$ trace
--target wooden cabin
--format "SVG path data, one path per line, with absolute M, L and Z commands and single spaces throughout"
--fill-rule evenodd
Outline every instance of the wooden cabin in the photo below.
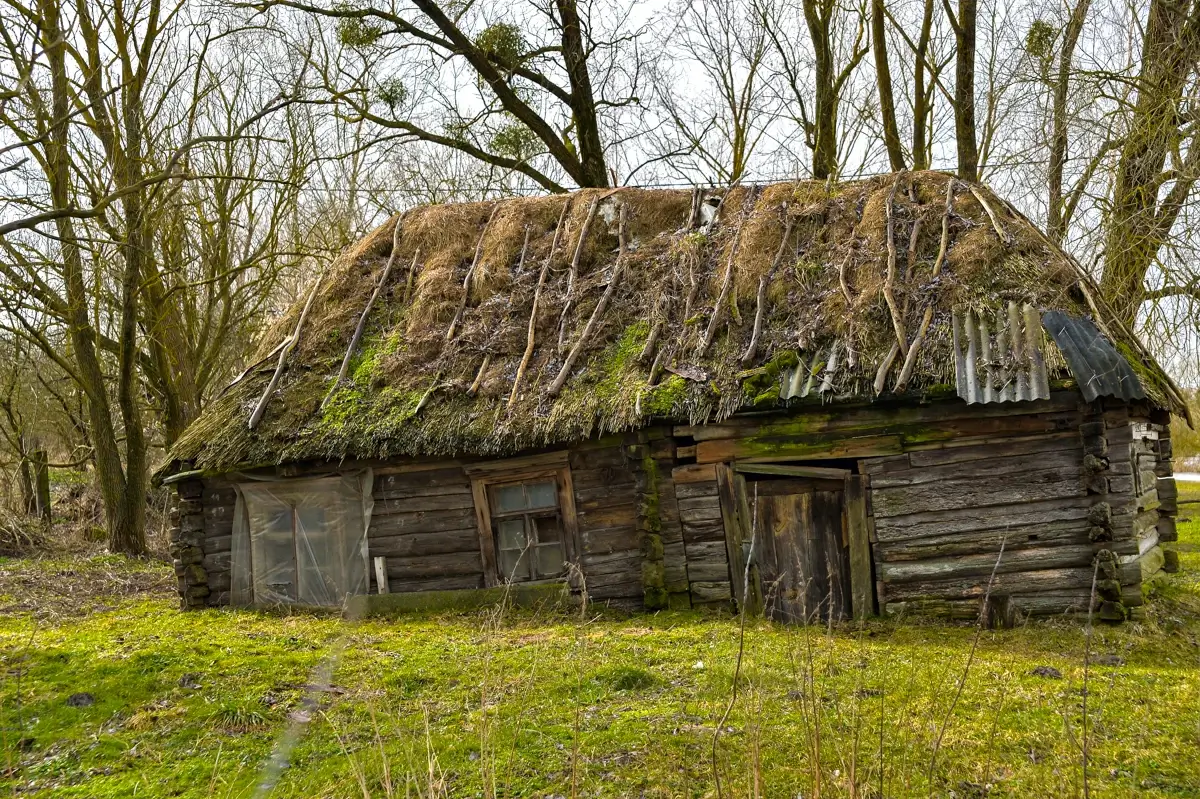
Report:
M 1169 415 L 1188 413 L 1177 386 L 1105 304 L 1084 269 L 987 187 L 924 171 L 849 183 L 802 182 L 716 191 L 583 190 L 567 195 L 416 208 L 394 217 L 316 276 L 304 298 L 265 331 L 259 358 L 223 391 L 175 444 L 157 478 L 178 492 L 171 546 L 184 606 L 298 604 L 339 606 L 352 596 L 429 606 L 545 587 L 632 609 L 748 606 L 782 620 L 916 614 L 1007 624 L 1024 617 L 1087 613 L 1116 621 L 1136 613 L 1161 572 L 1176 567 Z

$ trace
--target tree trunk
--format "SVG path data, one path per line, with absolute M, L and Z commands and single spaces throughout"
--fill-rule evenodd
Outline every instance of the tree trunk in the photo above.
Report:
M 48 460 L 46 451 L 42 449 L 34 449 L 29 454 L 29 459 L 28 463 L 32 472 L 32 497 L 33 501 L 29 511 L 30 515 L 35 515 L 47 524 L 51 523 L 51 502 Z
M 837 98 L 834 84 L 835 80 L 834 58 L 830 38 L 830 20 L 831 6 L 826 8 L 818 5 L 818 0 L 804 0 L 803 5 L 805 17 L 814 51 L 815 65 L 812 172 L 815 179 L 826 179 L 837 172 Z
M 884 142 L 892 171 L 900 171 L 905 169 L 905 159 L 900 139 L 895 109 L 893 88 L 887 49 L 884 0 L 872 0 L 871 21 L 872 41 L 880 103 L 880 113 Z
M 601 188 L 609 186 L 603 143 L 598 129 L 598 116 L 588 66 L 588 54 L 583 35 L 582 25 L 575 0 L 556 0 L 562 26 L 562 48 L 564 63 L 571 86 L 571 104 L 578 146 L 578 154 L 581 170 L 580 186 Z
M 1067 106 L 1074 51 L 1092 0 L 1080 0 L 1072 10 L 1064 35 L 1059 56 L 1059 69 L 1053 87 L 1052 132 L 1049 155 L 1047 232 L 1052 241 L 1059 244 L 1063 242 L 1069 220 L 1065 213 L 1065 201 L 1063 188 L 1064 172 L 1068 151 L 1068 129 Z
M 932 107 L 932 95 L 935 82 L 931 80 L 927 86 L 926 75 L 928 68 L 927 57 L 932 34 L 934 0 L 925 0 L 921 29 L 915 54 L 914 73 L 912 157 L 914 170 L 924 170 L 930 168 L 930 138 L 928 134 Z
M 978 181 L 978 149 L 975 118 L 975 92 L 976 22 L 976 0 L 959 0 L 957 19 L 951 17 L 956 39 L 956 68 L 954 114 L 959 177 L 965 180 Z M 950 10 L 946 0 L 948 15 Z
M 1184 89 L 1200 58 L 1200 5 L 1152 0 L 1143 41 L 1141 70 L 1137 82 L 1139 92 L 1119 159 L 1105 242 L 1105 264 L 1100 291 L 1120 318 L 1132 328 L 1145 295 L 1145 278 L 1175 220 L 1180 204 L 1196 179 L 1194 174 L 1177 175 L 1177 184 L 1160 206 L 1159 195 L 1165 181 L 1166 157 L 1172 146 L 1182 144 L 1180 126 L 1191 118 L 1180 112 Z
M 73 221 L 68 215 L 55 220 L 63 265 L 67 329 L 80 387 L 83 391 L 92 437 L 93 457 L 108 527 L 110 549 L 114 552 L 139 555 L 146 551 L 143 525 L 145 494 L 143 485 L 138 486 L 143 511 L 130 507 L 128 487 L 102 368 L 98 357 L 96 335 L 89 316 L 89 303 L 81 250 Z M 57 0 L 39 0 L 43 42 L 51 78 L 52 119 L 56 120 L 46 135 L 46 170 L 52 204 L 55 209 L 72 208 L 72 168 L 69 150 L 70 88 Z M 142 434 L 139 428 L 128 431 L 139 442 Z M 130 380 L 123 395 L 131 398 L 133 387 Z

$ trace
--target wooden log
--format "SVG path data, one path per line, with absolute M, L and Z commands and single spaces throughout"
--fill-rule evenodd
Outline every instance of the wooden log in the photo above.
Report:
M 1086 485 L 1080 469 L 1068 470 L 1058 468 L 1024 474 L 1020 482 L 1008 473 L 989 477 L 979 476 L 969 480 L 946 481 L 888 488 L 872 488 L 872 505 L 877 519 L 917 513 L 971 508 L 980 509 L 993 506 L 1021 504 L 1034 501 L 1086 496 Z
M 389 581 L 404 581 L 456 576 L 478 576 L 481 570 L 479 552 L 475 551 L 404 557 L 396 556 L 388 556 L 387 561 Z
M 737 252 L 739 248 L 742 228 L 747 215 L 744 213 L 735 230 L 728 257 L 722 285 L 707 327 L 700 341 L 697 351 L 697 357 L 704 357 L 711 345 L 722 322 L 723 322 L 734 280 L 734 265 Z
M 413 496 L 393 499 L 378 499 L 375 503 L 373 516 L 384 516 L 392 514 L 437 511 L 469 510 L 474 508 L 473 498 L 470 493 L 456 491 L 438 495 Z
M 992 593 L 997 595 L 1088 588 L 1092 585 L 1093 568 L 1088 566 L 1077 568 L 1061 568 L 997 574 L 991 586 Z M 949 579 L 886 584 L 887 602 L 927 598 L 955 599 L 960 598 L 982 598 L 988 589 L 990 570 L 989 574 L 961 577 Z
M 405 557 L 460 553 L 471 553 L 478 557 L 479 552 L 478 531 L 473 527 L 430 532 L 368 536 L 368 550 L 372 556 L 391 557 Z
M 1093 501 L 1086 496 L 1043 500 L 1007 506 L 997 506 L 986 512 L 974 507 L 916 513 L 889 518 L 873 515 L 876 537 L 882 542 L 994 529 L 1013 528 L 1069 520 L 1086 520 Z
M 851 474 L 850 470 L 837 468 L 805 466 L 797 466 L 780 464 L 749 462 L 736 462 L 732 468 L 737 472 L 747 474 L 762 474 L 812 478 L 834 480 L 843 480 Z
M 880 579 L 887 583 L 890 595 L 896 583 L 929 582 L 975 576 L 987 577 L 994 570 L 999 574 L 1088 566 L 1093 559 L 1097 548 L 1090 544 L 1081 544 L 1013 550 L 1006 549 L 997 564 L 997 552 L 957 555 L 953 557 L 904 562 L 882 562 L 877 565 Z
M 1008 439 L 985 444 L 978 444 L 931 450 L 915 451 L 908 455 L 912 467 L 931 467 L 1012 456 L 1056 452 L 1069 452 L 1077 454 L 1081 463 L 1083 454 L 1077 430 L 1056 433 L 1040 434 Z
M 535 346 L 535 335 L 537 312 L 541 294 L 555 255 L 566 215 L 570 204 L 569 199 L 564 205 L 556 226 L 549 253 L 540 272 L 531 307 L 530 317 L 528 322 L 526 347 L 514 379 L 508 402 L 509 409 L 515 403 L 524 374 L 532 357 Z M 527 246 L 530 229 L 526 228 L 525 244 L 522 249 Z
M 575 301 L 575 284 L 577 280 L 579 264 L 589 231 L 596 215 L 601 197 L 595 197 L 589 205 L 569 268 L 564 304 L 560 317 L 558 336 L 558 347 L 560 351 L 564 349 L 565 343 L 566 327 L 569 315 L 573 309 Z
M 682 524 L 682 532 L 685 545 L 689 546 L 699 542 L 724 542 L 724 530 L 722 521 L 718 518 L 714 520 L 707 520 L 694 522 L 685 520 Z
M 937 466 L 914 467 L 908 470 L 876 474 L 871 482 L 874 490 L 934 483 L 946 486 L 946 491 L 953 491 L 956 484 L 962 481 L 972 481 L 990 476 L 1012 475 L 1014 482 L 1031 473 L 1044 473 L 1049 470 L 1060 470 L 1064 473 L 1078 472 L 1084 459 L 1081 450 L 1055 450 L 1046 452 L 959 461 Z
M 694 604 L 727 603 L 732 599 L 730 582 L 726 581 L 692 581 L 690 588 L 691 599 Z
M 1040 521 L 1021 525 L 1007 525 L 1001 517 L 985 520 L 980 524 L 991 525 L 979 530 L 959 531 L 947 534 L 878 542 L 874 548 L 878 560 L 892 562 L 925 560 L 998 551 L 1001 539 L 1006 539 L 1005 552 L 1028 548 L 1091 544 L 1088 521 L 1084 512 L 1079 519 L 1053 522 Z M 1116 549 L 1118 542 L 1107 542 L 1108 547 Z
M 757 356 L 762 324 L 766 308 L 766 297 L 767 287 L 781 264 L 789 242 L 794 220 L 788 213 L 788 206 L 784 202 L 782 209 L 786 222 L 780 244 L 772 263 L 766 274 L 760 277 L 756 298 L 756 310 L 751 339 L 741 359 L 743 366 L 749 366 Z
M 373 515 L 369 533 L 370 537 L 384 538 L 388 536 L 412 533 L 428 533 L 471 528 L 476 516 L 476 512 L 470 508 L 450 511 L 402 513 L 397 513 L 382 515 Z
M 698 465 L 739 460 L 751 462 L 836 459 L 844 459 L 882 455 L 899 454 L 904 448 L 899 435 L 879 435 L 818 441 L 807 441 L 801 438 L 793 439 L 782 437 L 775 439 L 754 441 L 727 439 L 701 442 L 696 445 L 696 458 Z
M 894 292 L 897 269 L 897 251 L 895 239 L 894 202 L 900 178 L 896 177 L 885 202 L 887 257 L 887 268 L 882 292 L 890 312 L 899 354 L 907 355 L 908 345 L 905 330 L 905 321 L 897 303 Z
M 629 550 L 640 545 L 638 532 L 631 524 L 605 528 L 601 527 L 586 528 L 581 525 L 579 535 L 582 544 L 584 555 L 607 554 Z
M 390 593 L 405 593 L 421 591 L 437 591 L 466 590 L 484 588 L 482 576 L 478 574 L 459 575 L 426 579 L 410 578 L 398 579 L 389 572 L 388 581 Z

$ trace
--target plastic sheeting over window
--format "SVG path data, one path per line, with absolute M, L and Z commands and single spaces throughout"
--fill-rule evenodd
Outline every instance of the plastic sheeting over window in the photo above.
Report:
M 348 595 L 367 594 L 367 532 L 373 507 L 371 470 L 362 473 L 325 478 L 240 483 L 238 487 L 231 555 L 231 599 L 234 604 L 295 604 L 339 607 Z

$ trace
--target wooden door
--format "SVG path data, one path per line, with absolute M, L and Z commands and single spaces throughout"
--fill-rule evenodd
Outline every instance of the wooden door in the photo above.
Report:
M 836 481 L 796 479 L 761 479 L 747 481 L 747 497 L 756 509 L 758 537 L 755 556 L 761 581 L 761 592 L 766 613 L 779 621 L 806 623 L 820 619 L 839 620 L 851 616 L 850 565 L 843 510 L 844 493 L 842 484 Z

